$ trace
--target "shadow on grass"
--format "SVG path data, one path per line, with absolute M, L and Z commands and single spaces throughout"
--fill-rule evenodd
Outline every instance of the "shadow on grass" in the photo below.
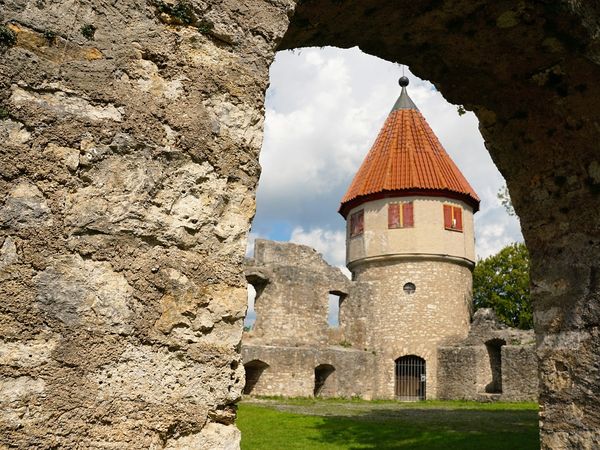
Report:
M 314 426 L 319 433 L 312 440 L 329 448 L 364 449 L 425 449 L 429 450 L 444 449 L 528 450 L 539 449 L 538 436 L 538 420 L 536 411 L 508 411 L 504 410 L 488 411 L 476 410 L 418 409 L 386 411 L 376 409 L 354 416 L 326 416 Z

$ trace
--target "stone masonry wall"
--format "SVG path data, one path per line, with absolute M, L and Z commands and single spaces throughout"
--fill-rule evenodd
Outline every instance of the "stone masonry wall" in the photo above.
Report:
M 0 297 L 0 448 L 197 449 L 236 448 L 239 439 L 233 406 L 245 384 L 239 349 L 246 303 L 246 285 L 241 270 L 249 222 L 254 213 L 254 192 L 259 173 L 258 154 L 261 145 L 264 95 L 275 47 L 286 29 L 292 1 L 193 0 L 179 7 L 173 2 L 136 0 L 110 1 L 51 1 L 17 0 L 2 3 L 0 10 L 0 137 Z
M 470 293 L 462 292 L 466 299 L 455 295 L 471 284 L 470 268 L 447 262 L 415 260 L 398 263 L 388 262 L 359 267 L 355 274 L 359 280 L 351 282 L 337 269 L 327 265 L 316 251 L 306 246 L 257 239 L 254 259 L 247 263 L 246 276 L 260 291 L 258 315 L 262 320 L 256 331 L 245 332 L 242 349 L 243 361 L 248 368 L 252 395 L 313 396 L 315 385 L 315 367 L 326 364 L 334 368 L 321 393 L 325 397 L 395 398 L 395 359 L 407 355 L 418 355 L 426 360 L 427 398 L 461 399 L 488 401 L 500 398 L 511 401 L 533 400 L 537 399 L 537 371 L 532 332 L 514 329 L 500 323 L 491 309 L 479 309 L 469 325 Z M 343 302 L 341 325 L 335 335 L 325 321 L 327 297 L 322 294 L 333 286 L 348 293 Z M 408 281 L 414 282 L 417 289 L 414 294 L 406 294 L 401 287 Z M 261 372 L 257 382 L 251 368 L 257 364 L 269 366 Z M 490 343 L 501 343 L 495 354 L 485 346 Z M 459 308 L 464 308 L 464 322 L 460 322 Z M 501 395 L 494 389 L 502 385 Z
M 472 276 L 469 267 L 440 260 L 412 259 L 412 260 L 375 262 L 354 268 L 357 285 L 367 285 L 371 296 L 368 300 L 367 312 L 366 345 L 367 350 L 376 352 L 378 365 L 374 374 L 375 386 L 375 396 L 379 398 L 394 398 L 395 380 L 395 359 L 407 355 L 416 355 L 426 360 L 427 398 L 435 398 L 437 390 L 437 347 L 441 345 L 462 340 L 467 336 L 469 328 Z M 414 294 L 406 294 L 402 288 L 409 281 L 417 286 Z M 352 291 L 349 298 L 353 297 Z
M 502 347 L 502 399 L 508 401 L 522 401 L 524 400 L 537 401 L 539 396 L 538 369 L 538 363 L 534 345 L 531 341 L 528 345 L 507 345 Z
M 247 262 L 246 273 L 249 283 L 254 283 L 257 293 L 255 301 L 256 320 L 251 331 L 244 334 L 244 343 L 290 346 L 320 346 L 328 344 L 331 338 L 338 337 L 327 323 L 329 292 L 335 292 L 346 295 L 349 291 L 351 282 L 339 269 L 328 265 L 314 249 L 307 246 L 256 239 L 255 245 L 254 259 Z
M 359 350 L 339 347 L 315 348 L 281 347 L 244 345 L 242 349 L 243 364 L 256 360 L 266 362 L 269 366 L 262 374 L 259 381 L 251 395 L 279 395 L 293 397 L 312 397 L 315 385 L 315 368 L 322 364 L 328 364 L 334 367 L 335 371 L 327 380 L 321 397 L 359 397 L 367 399 L 372 398 L 372 372 L 374 365 L 374 357 L 372 353 Z
M 438 385 L 438 398 L 443 399 L 448 399 L 479 400 L 479 393 L 484 392 L 485 387 L 491 378 L 491 370 L 488 355 L 485 346 L 452 346 L 438 348 L 438 363 L 437 376 L 440 381 Z
M 475 314 L 468 337 L 462 342 L 440 348 L 438 352 L 439 358 L 438 374 L 439 386 L 438 397 L 444 399 L 489 400 L 496 399 L 507 401 L 536 401 L 538 397 L 538 383 L 537 370 L 538 366 L 535 349 L 533 332 L 514 329 L 500 323 L 491 309 L 480 309 Z M 485 343 L 501 342 L 499 357 L 501 362 L 501 391 L 496 394 L 487 392 L 494 378 L 491 356 Z
M 292 17 L 282 48 L 316 45 L 358 46 L 388 61 L 402 61 L 421 77 L 432 80 L 448 100 L 476 111 L 491 156 L 507 180 L 531 255 L 542 409 L 542 448 L 592 448 L 600 446 L 599 381 L 594 368 L 600 354 L 598 256 L 600 246 L 598 197 L 600 178 L 598 155 L 600 78 L 600 5 L 574 1 L 505 3 L 477 0 L 445 2 L 383 1 L 302 1 L 292 15 L 292 0 L 192 0 L 194 16 L 157 1 L 15 0 L 2 3 L 1 24 L 16 33 L 2 32 L 0 71 L 0 117 L 3 140 L 0 168 L 2 200 L 1 282 L 2 390 L 0 443 L 25 448 L 64 446 L 149 448 L 216 445 L 208 433 L 226 442 L 235 442 L 226 406 L 239 392 L 235 351 L 215 337 L 237 342 L 242 325 L 238 315 L 246 301 L 241 272 L 245 231 L 252 215 L 263 102 L 273 52 Z M 98 375 L 108 367 L 118 368 L 124 384 L 108 384 Z M 158 318 L 172 309 L 181 325 L 154 327 Z M 198 390 L 184 388 L 199 374 L 207 377 Z M 59 288 L 48 294 L 49 280 L 58 280 Z M 199 188 L 184 194 L 181 184 Z M 183 330 L 199 317 L 194 331 Z M 182 335 L 206 341 L 189 343 Z M 182 356 L 178 348 L 194 347 Z M 201 434 L 207 416 L 212 420 Z

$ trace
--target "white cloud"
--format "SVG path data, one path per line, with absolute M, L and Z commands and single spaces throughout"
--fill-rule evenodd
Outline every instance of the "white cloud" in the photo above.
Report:
M 292 232 L 289 241 L 294 243 L 307 245 L 313 248 L 323 255 L 324 259 L 332 265 L 345 267 L 345 233 L 339 230 L 333 231 L 316 228 L 306 231 L 301 227 L 295 227 Z

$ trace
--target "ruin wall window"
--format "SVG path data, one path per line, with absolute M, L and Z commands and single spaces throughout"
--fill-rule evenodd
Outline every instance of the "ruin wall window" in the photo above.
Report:
M 354 213 L 350 216 L 350 237 L 354 237 L 360 235 L 364 232 L 364 210 L 361 210 Z
M 462 208 L 457 206 L 447 205 L 443 205 L 444 223 L 444 229 L 461 232 L 463 231 Z
M 347 295 L 338 291 L 329 291 L 328 310 L 327 321 L 330 328 L 338 328 L 340 325 L 340 314 L 342 303 L 346 296 Z
M 413 202 L 405 202 L 401 203 L 392 203 L 388 204 L 388 229 L 405 228 L 409 228 L 414 227 L 414 221 Z

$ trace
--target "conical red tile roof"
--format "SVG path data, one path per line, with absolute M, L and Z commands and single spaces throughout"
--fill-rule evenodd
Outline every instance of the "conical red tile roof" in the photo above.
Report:
M 443 196 L 460 199 L 471 205 L 476 212 L 479 208 L 479 200 L 478 196 L 446 152 L 425 119 L 407 95 L 405 87 L 408 82 L 406 79 L 401 95 L 349 187 L 341 202 L 340 212 L 345 218 L 351 209 L 362 203 L 378 198 L 406 195 L 422 195 Z

